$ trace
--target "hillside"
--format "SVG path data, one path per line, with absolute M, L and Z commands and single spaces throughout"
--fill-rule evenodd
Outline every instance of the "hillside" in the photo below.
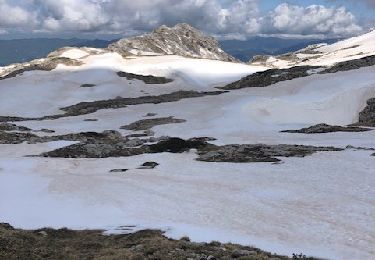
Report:
M 252 63 L 256 65 L 271 66 L 269 67 L 282 68 L 296 66 L 329 66 L 334 64 L 340 62 L 363 58 L 367 56 L 374 55 L 375 49 L 375 31 L 371 31 L 363 35 L 334 43 L 332 44 L 320 44 L 312 45 L 297 51 L 277 56 L 268 56 L 255 58 Z
M 34 39 L 27 39 L 5 40 L 0 40 L 0 66 L 4 66 L 9 65 L 13 63 L 20 63 L 29 61 L 47 56 L 51 52 L 55 50 L 66 46 L 77 47 L 85 47 L 104 48 L 108 46 L 112 41 L 100 40 L 72 39 L 59 39 L 39 38 Z
M 202 58 L 226 61 L 236 61 L 233 57 L 224 52 L 220 47 L 218 41 L 212 37 L 204 35 L 203 33 L 187 24 L 178 24 L 171 28 L 166 26 L 162 26 L 153 31 L 152 33 L 132 38 L 126 38 L 114 43 L 109 46 L 110 50 L 120 53 L 123 55 L 176 55 L 194 58 Z

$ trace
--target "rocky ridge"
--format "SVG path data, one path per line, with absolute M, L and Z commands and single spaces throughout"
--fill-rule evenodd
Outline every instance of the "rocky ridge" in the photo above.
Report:
M 212 37 L 205 35 L 200 31 L 187 24 L 178 24 L 173 27 L 162 26 L 155 30 L 151 33 L 131 38 L 126 38 L 112 44 L 107 48 L 111 51 L 118 52 L 124 56 L 145 55 L 176 55 L 193 58 L 202 58 L 233 62 L 238 60 L 226 53 L 221 49 L 217 40 Z

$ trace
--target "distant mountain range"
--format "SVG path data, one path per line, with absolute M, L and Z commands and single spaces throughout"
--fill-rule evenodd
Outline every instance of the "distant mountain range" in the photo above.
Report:
M 33 39 L 0 40 L 0 66 L 10 65 L 9 64 L 29 61 L 34 59 L 46 57 L 51 52 L 59 48 L 68 46 L 75 47 L 87 47 L 104 48 L 117 40 L 112 41 L 95 39 L 95 40 L 80 39 L 76 38 L 70 39 L 46 38 L 37 38 Z M 230 40 L 220 41 L 220 44 L 223 50 L 234 57 L 242 61 L 247 62 L 255 55 L 277 55 L 293 51 L 296 51 L 309 45 L 323 42 L 330 43 L 337 41 L 333 39 L 326 40 L 310 39 L 285 39 L 270 37 L 254 37 L 244 41 L 238 40 Z
M 239 40 L 226 40 L 220 42 L 222 49 L 236 58 L 242 61 L 247 62 L 255 55 L 278 55 L 296 51 L 301 49 L 309 45 L 320 43 L 326 43 L 331 44 L 340 40 L 341 39 L 293 39 L 270 37 L 252 37 L 247 40 L 243 41 Z
M 69 39 L 47 38 L 36 38 L 34 39 L 26 39 L 4 40 L 0 40 L 0 66 L 8 65 L 14 63 L 19 63 L 29 61 L 34 59 L 46 57 L 49 53 L 57 49 L 68 46 L 75 47 L 82 47 L 84 46 L 89 47 L 104 48 L 114 41 L 100 40 L 97 39 L 93 40 L 81 39 L 75 38 Z

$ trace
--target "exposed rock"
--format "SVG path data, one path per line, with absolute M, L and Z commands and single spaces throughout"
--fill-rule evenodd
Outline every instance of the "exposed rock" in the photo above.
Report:
M 110 173 L 123 173 L 128 171 L 128 169 L 114 169 L 110 170 Z
M 319 124 L 307 128 L 303 128 L 299 130 L 285 130 L 280 132 L 287 133 L 294 133 L 313 134 L 325 133 L 340 132 L 363 132 L 372 130 L 373 129 L 364 128 L 353 126 L 346 126 L 348 127 L 340 126 L 333 126 L 325 124 Z
M 166 84 L 172 82 L 173 82 L 173 80 L 165 77 L 158 77 L 150 75 L 141 75 L 130 73 L 120 71 L 116 74 L 120 77 L 124 77 L 129 80 L 134 80 L 134 79 L 143 81 L 146 84 Z
M 335 65 L 327 69 L 323 72 L 321 73 L 335 73 L 341 71 L 346 71 L 358 69 L 364 67 L 375 66 L 375 55 L 371 55 L 373 56 L 369 56 L 359 59 L 351 60 L 338 63 Z
M 112 51 L 120 53 L 124 56 L 139 55 L 177 55 L 186 57 L 212 59 L 226 61 L 237 61 L 235 58 L 226 53 L 220 48 L 217 40 L 212 37 L 206 36 L 200 31 L 187 24 L 179 24 L 171 28 L 166 26 L 162 26 L 149 34 L 131 38 L 124 39 L 112 44 L 107 48 Z
M 145 137 L 154 136 L 155 133 L 154 132 L 150 130 L 145 130 L 147 131 L 143 131 L 143 133 L 136 133 L 125 136 L 128 138 L 134 138 Z
M 368 151 L 375 151 L 375 148 L 363 147 L 356 147 L 351 145 L 347 145 L 349 146 L 346 146 L 346 149 L 363 150 Z
M 373 56 L 369 56 L 359 59 L 341 62 L 329 68 L 313 66 L 298 66 L 285 69 L 272 69 L 265 71 L 256 73 L 243 78 L 238 81 L 232 83 L 218 89 L 230 90 L 252 87 L 266 87 L 283 81 L 290 80 L 297 78 L 310 76 L 312 74 L 318 74 L 335 73 L 341 71 L 347 71 L 362 68 L 362 67 L 375 66 L 375 55 Z M 286 56 L 283 58 L 289 57 L 293 57 L 291 56 Z
M 196 149 L 199 156 L 197 160 L 209 162 L 233 162 L 237 163 L 260 162 L 277 162 L 281 161 L 277 157 L 304 157 L 320 151 L 342 151 L 342 149 L 331 147 L 320 147 L 297 145 L 268 145 L 260 144 L 230 145 L 218 146 L 207 143 L 210 138 L 194 138 L 186 140 L 179 138 L 173 138 L 169 137 L 158 141 L 156 144 L 146 144 L 149 140 L 139 140 L 145 143 L 139 146 L 129 146 L 129 140 L 122 138 L 112 140 L 104 139 L 90 140 L 62 148 L 42 154 L 42 156 L 49 157 L 76 158 L 97 158 L 120 157 L 125 157 L 149 153 L 161 153 L 165 152 L 176 153 L 182 153 L 192 149 Z
M 29 63 L 19 64 L 16 65 L 2 72 L 0 76 L 0 80 L 2 80 L 15 77 L 25 72 L 29 71 L 33 71 L 37 70 L 42 71 L 50 71 L 56 68 L 58 64 L 62 64 L 68 66 L 78 66 L 82 65 L 82 62 L 75 60 L 67 58 L 61 57 L 55 57 L 53 58 L 49 58 L 38 60 L 33 61 Z
M 159 164 L 155 162 L 146 162 L 144 163 L 143 163 L 139 169 L 152 169 L 156 168 Z
M 125 126 L 122 126 L 121 129 L 138 131 L 141 130 L 148 130 L 155 126 L 169 124 L 182 123 L 186 122 L 186 120 L 180 119 L 175 119 L 172 115 L 171 117 L 157 118 L 152 119 L 148 119 L 140 120 Z
M 298 145 L 286 145 L 282 144 L 278 145 L 252 144 L 246 144 L 240 145 L 236 145 L 212 146 L 208 146 L 198 150 L 199 158 L 196 160 L 210 162 L 234 162 L 238 163 L 259 162 L 277 162 L 281 161 L 277 157 L 304 157 L 320 151 L 341 151 L 345 149 L 330 147 L 321 147 Z
M 8 132 L 0 131 L 0 144 L 19 144 L 30 140 L 33 138 L 38 138 L 36 135 L 28 133 L 22 133 Z
M 31 131 L 31 129 L 23 126 L 18 126 L 15 124 L 8 123 L 4 122 L 6 123 L 0 123 L 0 131 Z
M 360 112 L 359 117 L 359 122 L 358 124 L 362 126 L 375 127 L 375 98 L 374 98 L 367 100 L 367 105 L 364 109 L 364 110 Z
M 209 260 L 218 259 L 233 259 L 232 255 L 236 252 L 252 252 L 252 255 L 247 256 L 237 259 L 268 260 L 272 259 L 287 260 L 292 259 L 285 256 L 274 255 L 249 246 L 243 246 L 234 244 L 208 243 L 201 243 L 191 242 L 190 239 L 173 240 L 164 236 L 162 231 L 154 230 L 145 230 L 127 234 L 106 235 L 100 230 L 89 230 L 75 231 L 67 229 L 63 229 L 57 230 L 46 228 L 38 230 L 25 230 L 15 229 L 7 224 L 0 224 L 0 258 L 9 260 L 18 259 L 44 259 L 48 260 L 63 259 L 154 259 L 166 260 L 187 259 L 205 259 Z M 305 258 L 308 260 L 313 260 L 313 258 Z
M 157 115 L 156 113 L 148 113 L 143 117 L 153 117 Z
M 176 153 L 180 153 L 188 151 L 191 149 L 197 149 L 203 147 L 207 145 L 206 141 L 202 140 L 194 139 L 184 140 L 180 138 L 169 138 L 166 140 L 164 140 L 157 143 L 158 144 L 149 145 L 149 149 L 151 153 L 161 153 L 165 152 Z
M 250 61 L 250 63 L 264 63 L 271 57 L 273 56 L 267 55 L 255 55 Z
M 309 76 L 309 71 L 313 69 L 318 69 L 321 67 L 303 66 L 298 67 L 294 67 L 286 69 L 272 69 L 260 72 L 258 72 L 243 78 L 238 81 L 232 83 L 218 89 L 230 90 L 246 88 L 259 87 L 266 87 L 276 83 L 297 78 Z
M 79 87 L 86 88 L 91 88 L 97 86 L 94 84 L 83 84 Z
M 0 116 L 0 122 L 9 122 L 30 121 L 53 120 L 65 117 L 76 116 L 94 113 L 99 110 L 106 109 L 117 109 L 126 107 L 131 105 L 150 104 L 155 104 L 171 102 L 175 102 L 183 99 L 196 98 L 206 96 L 211 96 L 218 95 L 228 92 L 226 91 L 213 91 L 207 92 L 185 91 L 178 91 L 172 93 L 155 96 L 144 96 L 133 98 L 126 98 L 118 97 L 114 99 L 103 100 L 97 101 L 87 102 L 83 102 L 67 107 L 62 108 L 60 109 L 66 112 L 63 114 L 32 118 L 18 117 Z
M 42 130 L 38 130 L 37 132 L 50 133 L 55 133 L 56 131 L 55 130 L 45 129 L 40 129 Z
M 84 119 L 85 122 L 94 122 L 98 121 L 98 119 Z
M 135 98 L 120 98 L 99 101 L 85 102 L 80 103 L 68 107 L 60 108 L 67 113 L 64 115 L 58 115 L 61 117 L 79 115 L 93 113 L 99 110 L 104 109 L 114 109 L 123 108 L 130 105 L 151 104 L 155 104 L 171 102 L 175 102 L 181 100 L 181 99 L 194 98 L 206 96 L 217 95 L 225 93 L 226 92 L 220 91 L 205 92 L 187 91 L 179 91 L 171 93 L 155 96 L 143 96 Z M 48 119 L 51 117 L 45 117 L 42 119 Z

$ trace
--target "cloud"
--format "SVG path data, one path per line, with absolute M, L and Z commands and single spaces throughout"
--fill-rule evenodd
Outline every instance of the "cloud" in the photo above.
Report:
M 186 22 L 208 33 L 222 37 L 246 37 L 259 34 L 283 34 L 306 35 L 345 36 L 359 33 L 362 28 L 358 25 L 354 16 L 344 8 L 328 8 L 316 5 L 307 7 L 285 4 L 281 4 L 269 13 L 262 14 L 258 8 L 259 0 L 235 0 L 231 1 L 211 0 L 125 0 L 0 0 L 0 29 L 8 31 L 20 30 L 26 33 L 39 32 L 81 34 L 119 34 L 128 35 L 151 30 L 158 26 L 165 24 L 170 26 L 180 22 Z
M 0 0 L 0 29 L 4 31 L 7 28 L 22 28 L 26 26 L 28 27 L 33 25 L 37 23 L 36 15 L 35 13 L 22 7 L 22 6 L 15 5 L 11 5 L 5 0 Z
M 327 8 L 321 5 L 313 5 L 305 7 L 284 3 L 276 7 L 269 15 L 266 23 L 265 30 L 274 34 L 287 32 L 290 34 L 311 35 L 342 36 L 347 36 L 359 33 L 364 29 L 356 23 L 354 15 L 347 11 L 344 7 L 336 8 Z

